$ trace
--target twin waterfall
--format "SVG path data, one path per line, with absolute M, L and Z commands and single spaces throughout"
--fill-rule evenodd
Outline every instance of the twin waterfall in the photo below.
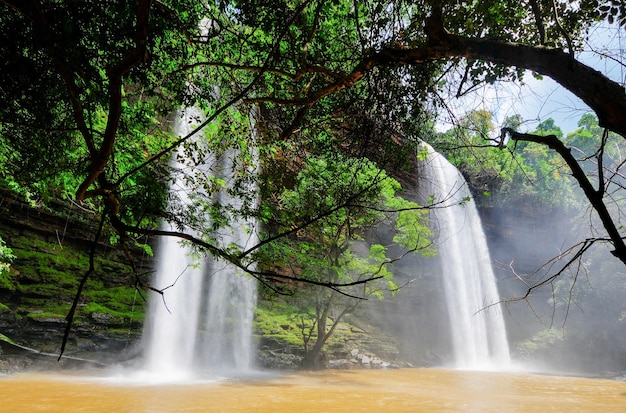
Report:
M 164 295 L 152 294 L 143 337 L 146 373 L 170 380 L 186 379 L 208 374 L 241 374 L 253 366 L 254 350 L 251 334 L 256 294 L 256 280 L 237 273 L 228 263 L 195 256 L 190 248 L 175 238 L 164 237 L 158 249 L 159 262 L 153 287 L 164 290 Z M 509 364 L 510 358 L 504 323 L 498 302 L 499 298 L 485 238 L 476 209 L 463 178 L 455 167 L 429 147 L 428 159 L 423 162 L 420 175 L 421 185 L 434 200 L 433 219 L 439 253 L 442 264 L 441 270 L 451 327 L 454 353 L 453 367 L 468 369 L 495 369 Z M 218 236 L 222 245 L 236 244 L 244 248 L 256 242 L 254 236 L 256 229 L 248 222 L 235 222 L 225 233 Z M 192 205 L 192 198 L 181 174 L 171 189 L 185 205 Z M 184 137 L 199 114 L 189 109 L 176 125 L 176 133 Z M 224 180 L 229 181 L 230 161 L 213 161 L 214 165 L 205 165 L 214 173 L 221 173 Z M 239 200 L 223 198 L 219 200 L 222 205 L 235 205 Z M 176 165 L 181 169 L 194 167 L 183 162 Z
M 192 249 L 175 238 L 165 236 L 156 250 L 159 258 L 156 275 L 152 283 L 155 288 L 164 290 L 163 296 L 153 293 L 149 305 L 149 312 L 143 336 L 145 364 L 145 369 L 148 374 L 168 380 L 182 380 L 204 375 L 241 374 L 250 369 L 253 363 L 252 323 L 256 301 L 256 284 L 255 279 L 241 275 L 231 264 L 202 256 L 194 256 Z M 256 243 L 254 224 L 246 222 L 235 222 L 216 237 L 224 247 L 234 244 L 244 249 Z M 228 183 L 232 165 L 229 157 L 232 153 L 199 167 L 208 168 Z M 200 117 L 199 111 L 188 109 L 175 125 L 175 132 L 180 136 L 185 136 L 192 130 L 192 126 Z M 185 174 L 181 174 L 170 189 L 193 213 L 192 197 L 184 182 Z M 224 205 L 237 205 L 240 201 L 222 193 L 217 201 Z M 195 168 L 179 160 L 176 168 L 182 170 Z M 164 230 L 177 230 L 165 226 Z
M 464 178 L 457 169 L 441 155 L 428 146 L 428 157 L 422 164 L 421 185 L 425 187 L 426 195 L 432 198 L 434 205 L 431 216 L 437 237 L 435 241 L 438 247 L 441 265 L 441 273 L 450 323 L 454 357 L 453 367 L 465 369 L 488 370 L 506 367 L 510 364 L 509 348 L 504 321 L 499 302 L 499 297 L 488 248 L 479 215 Z

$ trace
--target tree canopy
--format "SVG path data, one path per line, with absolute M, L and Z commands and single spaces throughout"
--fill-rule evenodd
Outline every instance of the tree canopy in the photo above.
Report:
M 523 142 L 534 142 L 559 154 L 601 219 L 607 235 L 596 239 L 611 244 L 617 257 L 626 263 L 626 251 L 618 220 L 605 203 L 610 180 L 604 177 L 605 138 L 592 154 L 600 170 L 592 180 L 569 148 L 575 145 L 594 150 L 583 142 L 586 129 L 598 127 L 626 138 L 626 94 L 623 85 L 577 59 L 586 46 L 587 31 L 601 22 L 624 26 L 626 7 L 618 1 L 426 1 L 260 0 L 200 2 L 188 0 L 97 1 L 93 0 L 1 0 L 0 5 L 0 99 L 0 167 L 3 183 L 41 203 L 50 195 L 64 193 L 103 212 L 103 226 L 110 225 L 125 245 L 149 234 L 178 236 L 249 271 L 264 246 L 326 218 L 363 194 L 362 189 L 346 186 L 342 205 L 328 206 L 291 218 L 298 223 L 288 228 L 277 224 L 276 205 L 287 206 L 300 173 L 319 160 L 334 162 L 333 153 L 352 159 L 367 159 L 390 176 L 404 178 L 416 154 L 416 142 L 433 140 L 437 113 L 448 109 L 448 100 L 469 93 L 479 85 L 504 80 L 519 81 L 530 74 L 549 77 L 584 101 L 597 116 L 597 126 L 585 121 L 575 136 L 565 138 L 552 132 L 521 133 L 513 124 L 483 129 L 488 145 L 504 148 Z M 258 246 L 245 250 L 221 244 L 209 232 L 233 221 L 238 216 L 255 217 L 269 225 Z M 185 179 L 212 219 L 210 229 L 167 189 L 177 167 L 169 159 L 177 153 L 195 162 Z M 179 137 L 171 133 L 176 111 L 195 105 L 202 113 L 187 122 L 195 126 Z M 219 158 L 228 158 L 233 184 L 200 166 Z M 226 191 L 242 200 L 235 205 L 221 205 L 216 195 Z M 177 224 L 181 231 L 160 231 L 157 223 L 164 219 Z M 538 152 L 530 155 L 538 161 L 547 155 Z

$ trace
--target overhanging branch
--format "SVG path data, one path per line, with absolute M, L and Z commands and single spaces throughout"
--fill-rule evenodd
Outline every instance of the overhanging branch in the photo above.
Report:
M 271 96 L 256 98 L 252 101 L 269 101 L 280 104 L 309 107 L 329 95 L 350 87 L 362 79 L 367 72 L 379 66 L 408 65 L 416 65 L 445 59 L 460 58 L 485 61 L 498 64 L 526 69 L 551 78 L 586 103 L 597 114 L 599 125 L 626 137 L 626 93 L 623 87 L 600 72 L 574 59 L 572 55 L 560 49 L 541 46 L 534 46 L 485 38 L 471 38 L 451 34 L 446 31 L 441 16 L 441 2 L 433 1 L 432 14 L 426 21 L 425 30 L 428 40 L 422 45 L 412 48 L 384 48 L 366 56 L 344 77 L 312 92 L 308 96 L 294 99 L 277 99 Z
M 88 188 L 96 181 L 107 165 L 113 151 L 122 112 L 122 87 L 123 77 L 127 72 L 147 59 L 148 28 L 151 4 L 151 0 L 139 0 L 136 14 L 137 18 L 135 32 L 135 48 L 115 66 L 107 71 L 109 100 L 108 116 L 102 144 L 96 155 L 92 154 L 92 158 L 89 172 L 76 192 L 76 199 L 80 200 L 84 199 Z
M 567 164 L 576 180 L 590 203 L 597 213 L 604 227 L 607 232 L 614 247 L 612 254 L 626 264 L 626 245 L 604 201 L 604 187 L 601 179 L 601 188 L 595 189 L 587 177 L 579 163 L 572 154 L 570 149 L 555 135 L 547 135 L 545 136 L 532 134 L 520 133 L 510 128 L 503 128 L 501 131 L 501 140 L 505 139 L 507 133 L 513 141 L 522 141 L 533 142 L 548 146 L 551 149 L 555 150 Z

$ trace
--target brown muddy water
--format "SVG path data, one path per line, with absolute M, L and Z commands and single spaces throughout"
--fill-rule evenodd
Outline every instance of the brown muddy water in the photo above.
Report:
M 153 413 L 188 412 L 242 412 L 246 413 L 269 412 L 275 413 L 342 412 L 527 412 L 626 412 L 626 382 L 607 380 L 515 373 L 476 372 L 433 369 L 400 369 L 394 370 L 327 371 L 312 373 L 290 373 L 246 380 L 211 380 L 171 384 L 146 384 L 131 378 L 132 373 L 106 377 L 95 377 L 87 373 L 69 373 L 16 374 L 0 378 L 0 412 L 14 413 L 53 412 L 130 412 Z

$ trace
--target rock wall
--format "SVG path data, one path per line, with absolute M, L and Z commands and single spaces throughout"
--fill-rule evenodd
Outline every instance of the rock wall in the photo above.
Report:
M 88 254 L 97 226 L 97 215 L 66 200 L 53 200 L 46 209 L 16 200 L 7 193 L 0 191 L 0 235 L 17 257 L 12 264 L 8 287 L 0 282 L 0 337 L 5 336 L 6 340 L 0 339 L 0 372 L 34 368 L 70 367 L 83 365 L 87 360 L 94 365 L 119 362 L 135 358 L 140 352 L 139 344 L 145 307 L 142 295 L 134 290 L 134 279 L 125 257 L 115 246 L 103 241 L 97 246 L 96 271 L 88 280 L 82 295 L 65 354 L 71 358 L 56 362 L 66 324 L 65 317 L 71 305 L 80 280 L 88 267 Z M 372 326 L 361 328 L 355 325 L 366 325 L 367 318 L 359 320 L 353 317 L 351 323 L 344 323 L 337 329 L 336 338 L 328 343 L 319 368 L 381 368 L 408 365 L 406 359 L 401 356 L 395 339 Z M 257 324 L 256 337 L 258 345 L 257 366 L 271 369 L 298 369 L 305 354 L 302 347 L 290 342 L 274 331 L 265 332 Z M 155 261 L 141 250 L 135 250 L 135 259 L 149 278 Z
M 13 198 L 6 192 L 0 192 L 0 235 L 16 257 L 11 267 L 11 274 L 0 286 L 0 333 L 16 343 L 39 352 L 58 354 L 66 324 L 65 318 L 73 300 L 80 281 L 88 268 L 88 254 L 97 226 L 96 213 L 80 207 L 67 200 L 52 200 L 45 209 Z M 132 357 L 140 333 L 144 310 L 142 297 L 134 289 L 134 279 L 124 255 L 105 240 L 97 245 L 96 271 L 88 280 L 81 298 L 66 350 L 67 355 L 102 361 Z M 24 360 L 8 364 L 25 366 L 47 360 L 45 356 L 32 357 L 27 353 L 14 348 L 11 357 L 15 362 L 22 353 Z M 134 251 L 145 271 L 149 272 L 153 261 L 140 250 Z M 5 345 L 0 351 L 0 358 L 6 362 L 8 351 Z

